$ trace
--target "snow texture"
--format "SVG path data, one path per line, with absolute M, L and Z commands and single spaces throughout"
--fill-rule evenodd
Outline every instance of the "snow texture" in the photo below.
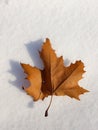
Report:
M 97 130 L 98 128 L 98 0 L 0 0 L 0 130 Z M 58 97 L 54 96 L 52 104 L 49 113 L 49 117 L 44 117 L 44 113 L 50 101 L 50 96 L 43 101 L 33 102 L 32 98 L 25 93 L 20 87 L 24 84 L 28 85 L 28 82 L 23 80 L 25 76 L 21 67 L 20 66 L 20 62 L 27 63 L 38 67 L 43 69 L 43 64 L 39 57 L 38 50 L 40 50 L 42 43 L 46 37 L 50 38 L 52 43 L 52 47 L 55 49 L 58 56 L 63 55 L 65 65 L 69 65 L 72 61 L 73 63 L 77 60 L 82 60 L 84 63 L 86 72 L 83 79 L 78 83 L 82 86 L 90 91 L 90 92 L 80 96 L 81 101 L 78 101 L 69 97 L 65 96 Z

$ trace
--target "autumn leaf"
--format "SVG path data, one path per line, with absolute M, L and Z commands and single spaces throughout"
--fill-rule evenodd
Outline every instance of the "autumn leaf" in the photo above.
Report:
M 42 99 L 42 100 L 46 97 L 50 95 L 51 95 L 51 98 L 50 103 L 45 113 L 45 116 L 48 116 L 48 110 L 51 104 L 53 95 L 60 96 L 66 95 L 72 98 L 74 98 L 78 100 L 80 100 L 79 97 L 79 95 L 84 93 L 89 91 L 79 86 L 78 82 L 81 78 L 82 80 L 82 76 L 85 71 L 84 70 L 84 65 L 82 61 L 77 61 L 73 64 L 67 67 L 64 65 L 64 61 L 62 55 L 61 57 L 57 57 L 54 50 L 52 49 L 50 41 L 47 37 L 46 39 L 47 40 L 43 43 L 41 52 L 39 52 L 41 59 L 43 60 L 44 68 L 45 69 L 41 70 L 35 67 L 30 66 L 29 64 L 25 64 L 21 63 L 22 68 L 23 68 L 25 73 L 27 74 L 27 78 L 30 82 L 30 86 L 26 88 L 24 87 L 23 87 L 24 89 L 27 93 L 28 94 L 33 97 L 34 101 L 36 101 L 40 99 Z

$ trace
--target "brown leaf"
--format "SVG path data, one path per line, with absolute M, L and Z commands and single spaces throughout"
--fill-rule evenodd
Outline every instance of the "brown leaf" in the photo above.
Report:
M 24 68 L 24 72 L 28 75 L 27 78 L 30 82 L 30 86 L 27 88 L 24 87 L 24 89 L 29 95 L 33 96 L 33 97 L 35 101 L 38 100 L 40 95 L 41 89 L 42 78 L 41 77 L 41 71 L 35 67 L 29 66 L 31 65 L 22 64 L 20 65 Z
M 44 65 L 44 70 L 40 70 L 35 67 L 29 66 L 31 65 L 21 64 L 21 65 L 23 68 L 25 73 L 28 75 L 27 78 L 30 82 L 31 85 L 27 88 L 24 87 L 24 89 L 29 95 L 33 97 L 35 101 L 40 100 L 38 99 L 43 99 L 48 96 L 51 95 L 51 100 L 49 105 L 46 111 L 45 116 L 49 115 L 48 114 L 48 110 L 52 101 L 53 94 L 54 95 L 61 96 L 66 95 L 72 98 L 78 99 L 79 101 L 79 95 L 84 93 L 89 91 L 83 88 L 78 85 L 78 81 L 82 78 L 82 74 L 86 71 L 82 70 L 84 69 L 84 65 L 82 61 L 77 61 L 73 64 L 72 64 L 68 67 L 64 66 L 64 64 L 63 57 L 57 57 L 54 51 L 51 46 L 50 40 L 47 38 L 45 43 L 43 43 L 42 49 L 40 53 L 40 56 L 43 61 Z

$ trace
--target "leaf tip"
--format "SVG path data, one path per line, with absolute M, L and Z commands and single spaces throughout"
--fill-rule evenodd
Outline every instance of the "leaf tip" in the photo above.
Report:
M 46 38 L 46 42 L 50 41 L 50 39 L 48 38 Z
M 20 64 L 23 68 L 24 64 L 24 63 L 20 62 Z
M 89 90 L 85 90 L 85 92 L 91 92 Z
M 24 86 L 20 87 L 24 90 L 25 89 Z

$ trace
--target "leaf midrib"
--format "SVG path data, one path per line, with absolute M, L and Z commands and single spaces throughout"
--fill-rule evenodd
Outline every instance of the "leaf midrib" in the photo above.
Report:
M 72 75 L 72 74 L 80 65 L 78 65 L 66 78 L 54 89 L 53 94 L 65 81 L 66 80 Z

